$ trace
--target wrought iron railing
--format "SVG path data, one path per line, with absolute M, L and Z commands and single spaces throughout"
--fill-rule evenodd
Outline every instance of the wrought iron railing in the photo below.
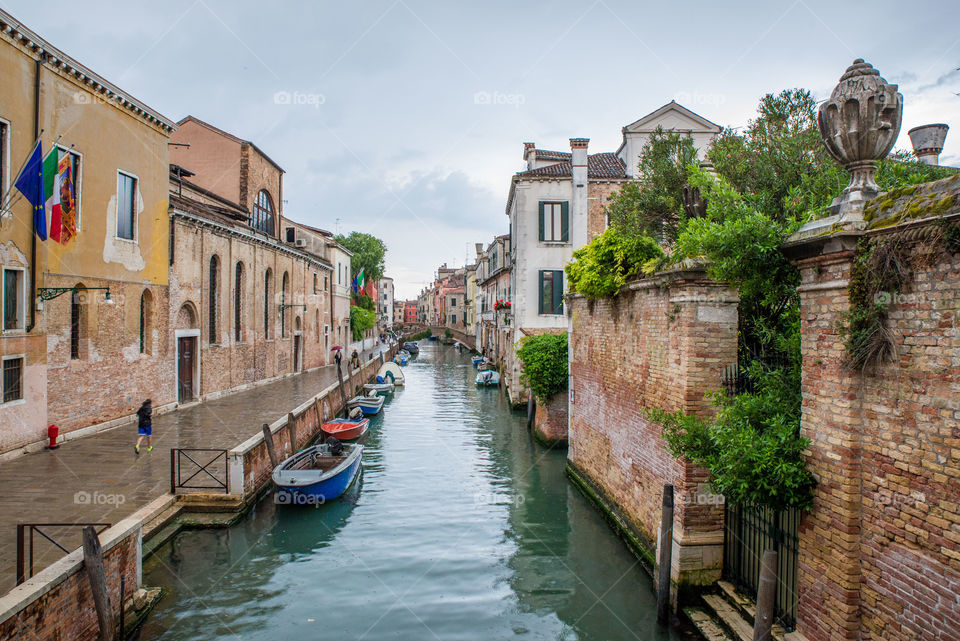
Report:
M 801 511 L 795 508 L 781 511 L 739 505 L 728 501 L 725 506 L 725 530 L 723 576 L 739 590 L 755 599 L 759 583 L 761 559 L 765 550 L 772 549 L 778 553 L 777 586 L 775 605 L 776 622 L 789 631 L 794 629 L 796 619 L 797 593 L 798 530 Z
M 111 523 L 23 523 L 17 525 L 17 554 L 16 583 L 19 585 L 34 575 L 35 549 L 35 535 L 41 537 L 60 550 L 65 554 L 69 554 L 71 550 L 58 540 L 48 531 L 53 528 L 70 528 L 80 531 L 87 525 L 97 528 L 98 535 L 110 527 Z
M 171 494 L 176 494 L 178 490 L 221 490 L 226 494 L 230 493 L 229 482 L 228 449 L 178 448 L 171 448 Z

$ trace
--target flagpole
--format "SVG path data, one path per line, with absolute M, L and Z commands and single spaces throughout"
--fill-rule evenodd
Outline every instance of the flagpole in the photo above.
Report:
M 20 177 L 27 163 L 32 155 L 34 150 L 39 142 L 44 131 L 41 128 L 40 133 L 31 146 L 29 151 L 26 157 L 23 161 L 14 178 L 10 186 L 0 199 L 0 203 L 5 203 L 0 208 L 1 211 L 7 208 L 6 203 L 11 193 L 15 188 L 15 184 Z

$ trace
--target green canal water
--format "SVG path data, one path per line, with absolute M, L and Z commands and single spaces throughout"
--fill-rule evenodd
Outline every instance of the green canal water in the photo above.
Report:
M 469 356 L 435 342 L 421 341 L 421 353 L 405 368 L 406 382 L 387 403 L 366 437 L 362 477 L 341 500 L 317 507 L 277 506 L 271 492 L 238 524 L 228 529 L 183 532 L 144 562 L 144 583 L 169 590 L 140 633 L 142 641 L 332 639 L 491 640 L 512 638 L 536 640 L 672 640 L 694 638 L 686 632 L 657 626 L 652 581 L 594 508 L 565 478 L 565 451 L 544 449 L 532 440 L 523 415 L 513 412 L 497 388 L 476 388 Z

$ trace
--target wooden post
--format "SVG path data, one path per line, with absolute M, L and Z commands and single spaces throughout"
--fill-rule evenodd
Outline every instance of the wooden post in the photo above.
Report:
M 287 426 L 291 448 L 291 453 L 296 453 L 298 450 L 297 444 L 296 421 L 294 414 L 292 413 L 288 413 Z
M 170 489 L 170 493 L 174 495 L 176 494 L 177 478 L 176 479 L 177 455 L 177 448 L 171 448 L 170 467 L 171 474 Z
M 272 467 L 276 468 L 279 462 L 275 449 L 275 446 L 272 432 L 268 424 L 264 423 L 262 427 L 265 442 Z
M 672 558 L 672 537 L 674 514 L 674 485 L 664 485 L 660 531 L 660 547 L 658 563 L 657 605 L 658 623 L 665 624 L 669 621 L 670 609 L 670 585 Z
M 114 641 L 116 637 L 114 617 L 110 600 L 102 552 L 98 536 L 94 527 L 89 525 L 83 527 L 83 548 L 84 566 L 89 579 L 100 630 L 100 640 L 105 641 Z
M 340 361 L 337 364 L 337 373 L 342 402 L 342 410 L 346 412 L 347 406 L 347 399 L 344 388 L 344 383 L 343 374 L 341 368 Z
M 533 394 L 528 392 L 527 413 L 527 425 L 528 429 L 532 426 L 535 416 L 535 403 L 534 399 Z
M 757 596 L 757 604 L 754 628 L 754 641 L 770 641 L 776 598 L 778 554 L 774 549 L 766 549 L 761 561 L 760 575 Z
M 26 581 L 25 560 L 26 556 L 24 531 L 26 526 L 22 524 L 17 524 L 17 579 L 16 584 L 18 585 Z

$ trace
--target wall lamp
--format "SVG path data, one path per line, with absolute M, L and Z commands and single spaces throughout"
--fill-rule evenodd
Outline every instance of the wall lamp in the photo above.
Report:
M 279 308 L 279 313 L 283 313 L 287 309 L 297 307 L 299 307 L 305 310 L 308 308 L 305 304 L 281 304 L 277 307 Z
M 38 298 L 42 301 L 46 301 L 54 299 L 63 294 L 70 292 L 74 294 L 83 291 L 91 291 L 98 290 L 105 291 L 104 300 L 108 303 L 113 304 L 109 287 L 92 287 L 80 288 L 76 287 L 58 288 L 51 288 L 41 287 L 36 290 Z

